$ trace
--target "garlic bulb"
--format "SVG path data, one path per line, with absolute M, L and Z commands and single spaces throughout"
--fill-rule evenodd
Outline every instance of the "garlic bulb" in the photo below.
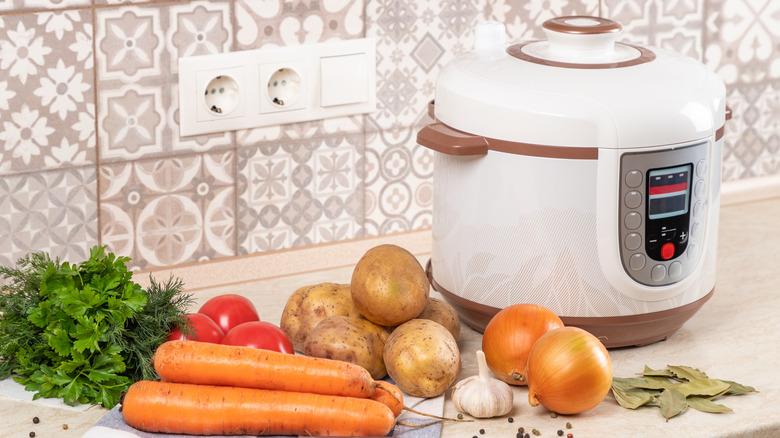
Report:
M 486 362 L 484 353 L 480 350 L 476 351 L 479 371 L 478 375 L 472 376 L 458 382 L 454 387 L 451 395 L 453 403 L 457 410 L 477 418 L 487 418 L 499 416 L 509 413 L 513 405 L 513 389 L 506 383 L 490 376 L 490 372 Z

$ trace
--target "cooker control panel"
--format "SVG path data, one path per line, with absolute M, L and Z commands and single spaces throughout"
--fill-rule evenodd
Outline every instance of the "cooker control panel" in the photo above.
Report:
M 708 142 L 669 150 L 623 154 L 620 169 L 621 174 L 619 220 L 619 235 L 621 258 L 625 273 L 642 284 L 659 286 L 671 284 L 681 280 L 689 274 L 698 260 L 703 239 L 707 206 Z

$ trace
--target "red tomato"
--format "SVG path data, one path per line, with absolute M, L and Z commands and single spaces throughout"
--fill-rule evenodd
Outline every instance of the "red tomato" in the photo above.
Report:
M 204 342 L 217 343 L 221 343 L 224 337 L 224 333 L 216 323 L 208 316 L 198 313 L 190 313 L 185 316 L 191 321 L 195 336 L 191 337 L 185 336 L 178 328 L 174 328 L 170 333 L 167 340 L 194 340 Z
M 228 345 L 244 346 L 253 348 L 271 350 L 290 354 L 294 354 L 293 346 L 291 341 L 284 331 L 277 326 L 271 323 L 262 321 L 251 321 L 239 325 L 230 330 L 223 339 L 223 344 Z
M 202 305 L 198 312 L 210 317 L 222 330 L 226 334 L 234 327 L 242 323 L 252 321 L 259 321 L 260 319 L 255 307 L 251 301 L 245 297 L 235 294 L 225 294 L 214 297 L 210 299 Z

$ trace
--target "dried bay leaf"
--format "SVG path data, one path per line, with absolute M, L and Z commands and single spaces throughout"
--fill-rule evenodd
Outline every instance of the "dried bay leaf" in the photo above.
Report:
M 641 388 L 633 387 L 624 381 L 629 379 L 613 378 L 611 389 L 614 397 L 616 400 L 622 407 L 630 409 L 635 409 L 639 407 L 655 401 L 656 392 L 651 392 Z
M 668 369 L 659 370 L 655 370 L 651 368 L 644 364 L 644 370 L 642 375 L 648 377 L 652 376 L 653 377 L 674 377 L 675 375 Z
M 756 389 L 750 386 L 743 385 L 736 382 L 725 380 L 721 380 L 730 385 L 730 387 L 726 394 L 731 395 L 739 395 L 748 393 L 753 392 L 758 392 Z
M 719 413 L 732 412 L 732 409 L 725 406 L 721 404 L 716 403 L 706 398 L 697 396 L 691 396 L 687 397 L 686 401 L 691 408 L 704 412 L 713 413 Z
M 673 388 L 686 396 L 698 395 L 699 396 L 715 396 L 726 392 L 731 386 L 727 383 L 716 379 L 700 378 L 688 382 L 680 383 Z
M 650 376 L 642 379 L 637 379 L 630 385 L 638 388 L 649 389 L 654 389 L 658 390 L 669 389 L 676 387 L 679 383 L 674 382 L 664 377 L 654 377 Z
M 672 373 L 678 378 L 682 380 L 686 380 L 690 381 L 698 379 L 707 379 L 708 377 L 705 373 L 695 368 L 686 366 L 667 366 L 668 370 Z
M 674 389 L 664 389 L 658 397 L 661 413 L 667 421 L 671 418 L 685 411 L 688 406 L 685 395 Z

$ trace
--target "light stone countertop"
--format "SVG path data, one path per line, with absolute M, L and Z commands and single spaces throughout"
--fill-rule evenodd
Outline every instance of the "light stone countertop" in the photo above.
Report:
M 780 324 L 780 197 L 743 203 L 731 203 L 721 209 L 717 283 L 713 298 L 675 334 L 665 341 L 642 347 L 610 350 L 615 376 L 628 377 L 642 370 L 644 365 L 659 369 L 669 365 L 689 365 L 707 372 L 711 377 L 735 381 L 755 387 L 759 393 L 721 398 L 720 402 L 733 409 L 733 414 L 706 414 L 691 409 L 666 422 L 656 408 L 643 408 L 633 411 L 618 407 L 611 394 L 598 406 L 582 415 L 553 417 L 542 407 L 533 408 L 527 403 L 527 388 L 514 387 L 515 399 L 511 424 L 506 417 L 469 423 L 445 423 L 442 437 L 515 437 L 518 427 L 539 429 L 542 437 L 556 437 L 558 428 L 577 437 L 649 436 L 656 437 L 734 437 L 738 436 L 773 437 L 780 435 L 780 349 L 774 335 Z M 235 284 L 193 289 L 197 307 L 210 297 L 224 293 L 238 293 L 251 297 L 263 319 L 277 324 L 287 298 L 298 287 L 326 281 L 347 283 L 350 279 L 353 264 L 366 249 L 380 243 L 396 243 L 410 250 L 424 263 L 430 255 L 430 238 L 428 230 L 285 252 L 274 259 L 237 258 L 233 263 L 219 263 L 220 275 L 238 280 Z M 0 438 L 25 438 L 34 430 L 37 437 L 79 437 L 106 413 L 101 407 L 92 407 L 83 412 L 0 397 Z M 475 374 L 477 369 L 474 352 L 481 346 L 481 335 L 464 325 L 459 341 L 463 363 L 462 378 Z M 187 281 L 204 266 L 194 265 L 171 272 Z M 457 415 L 447 392 L 444 415 L 450 418 Z M 298 274 L 276 267 L 275 263 L 291 264 L 306 271 Z M 167 278 L 168 272 L 154 272 L 155 278 Z M 34 416 L 40 417 L 40 424 L 31 423 Z M 565 430 L 566 421 L 573 425 L 572 430 Z M 251 267 L 260 260 L 264 266 Z M 263 279 L 243 281 L 247 277 Z M 143 283 L 142 274 L 135 280 Z

